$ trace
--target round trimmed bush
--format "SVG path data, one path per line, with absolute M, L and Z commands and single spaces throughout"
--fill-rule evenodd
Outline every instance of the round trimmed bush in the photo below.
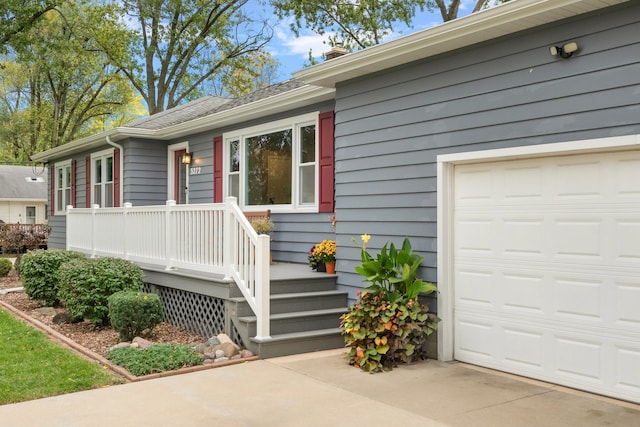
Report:
M 140 268 L 128 261 L 114 258 L 103 258 L 87 260 L 73 260 L 61 266 L 59 273 L 59 299 L 73 317 L 86 319 L 97 325 L 109 325 L 108 297 L 117 292 L 125 290 L 140 291 L 143 285 L 142 278 L 143 274 Z
M 58 272 L 61 265 L 66 262 L 72 260 L 84 260 L 85 256 L 77 252 L 62 250 L 35 250 L 22 255 L 20 262 L 20 272 L 25 293 L 33 300 L 40 301 L 48 305 L 54 305 L 59 303 L 58 291 L 59 287 Z
M 7 276 L 13 267 L 12 263 L 9 259 L 5 258 L 0 258 L 0 277 L 4 277 Z
M 148 293 L 128 291 L 122 291 L 111 295 L 108 299 L 109 317 L 112 326 L 120 335 L 120 339 L 124 341 L 129 341 L 138 336 L 146 336 L 162 321 L 163 315 L 163 308 L 159 296 L 152 293 Z

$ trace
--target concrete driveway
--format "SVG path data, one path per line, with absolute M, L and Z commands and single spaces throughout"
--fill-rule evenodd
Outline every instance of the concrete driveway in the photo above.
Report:
M 401 367 L 391 372 L 371 375 L 349 366 L 342 357 L 342 349 L 257 361 L 214 369 L 9 405 L 0 406 L 0 425 L 10 427 L 45 426 L 49 427 L 100 426 L 306 426 L 492 426 L 636 426 L 640 426 L 640 406 L 456 363 L 444 363 L 431 360 Z

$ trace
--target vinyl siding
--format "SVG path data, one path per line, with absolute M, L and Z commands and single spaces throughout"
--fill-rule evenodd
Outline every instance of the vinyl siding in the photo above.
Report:
M 640 24 L 640 8 L 637 4 L 613 8 L 599 13 L 525 32 L 341 84 L 336 90 L 336 204 L 338 215 L 338 266 L 340 286 L 348 290 L 353 299 L 356 290 L 363 287 L 362 278 L 352 272 L 359 261 L 359 234 L 369 233 L 373 236 L 368 247 L 375 253 L 388 240 L 400 245 L 404 236 L 409 236 L 415 250 L 425 257 L 423 279 L 436 282 L 436 157 L 441 154 L 548 143 L 640 133 Z M 550 57 L 549 46 L 575 40 L 581 49 L 570 60 Z

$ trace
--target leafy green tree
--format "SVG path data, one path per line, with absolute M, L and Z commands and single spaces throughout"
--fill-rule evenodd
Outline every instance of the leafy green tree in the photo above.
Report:
M 5 57 L 4 67 L 0 69 L 0 142 L 4 157 L 25 161 L 33 153 L 52 148 L 87 135 L 95 130 L 95 124 L 115 121 L 127 113 L 134 98 L 134 93 L 121 69 L 113 64 L 100 46 L 108 41 L 111 45 L 111 55 L 118 58 L 122 64 L 126 59 L 130 33 L 120 21 L 118 11 L 113 6 L 90 0 L 78 0 L 61 5 L 55 12 L 49 12 L 33 25 L 29 31 L 20 35 L 22 44 L 15 46 L 14 52 Z
M 266 23 L 255 22 L 242 11 L 248 0 L 177 0 L 169 1 L 147 0 L 123 0 L 124 8 L 131 19 L 130 25 L 136 25 L 137 37 L 130 48 L 143 62 L 142 66 L 122 66 L 124 73 L 143 98 L 151 115 L 204 95 L 202 88 L 213 84 L 227 66 L 242 67 L 248 70 L 253 65 L 253 60 L 241 61 L 261 51 L 273 35 Z
M 399 26 L 403 24 L 410 27 L 413 19 L 418 10 L 440 11 L 444 22 L 457 18 L 461 0 L 415 0 L 397 1 L 373 0 L 270 0 L 279 18 L 291 17 L 295 18 L 290 28 L 298 35 L 300 30 L 307 28 L 321 35 L 328 34 L 329 43 L 333 46 L 340 43 L 349 51 L 360 49 L 379 44 Z M 500 3 L 504 0 L 476 0 L 473 13 L 496 2 Z
M 61 4 L 66 0 L 3 0 L 0 4 L 0 52 L 6 52 L 6 45 L 14 39 L 16 35 L 20 34 L 26 31 L 47 12 L 54 9 L 57 5 Z

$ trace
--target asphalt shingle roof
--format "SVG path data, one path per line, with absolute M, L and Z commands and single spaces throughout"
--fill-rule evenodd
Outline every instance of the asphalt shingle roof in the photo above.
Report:
M 47 199 L 47 170 L 40 167 L 22 166 L 0 166 L 0 200 L 7 199 L 23 199 L 28 200 Z M 25 179 L 38 177 L 38 176 L 44 178 L 40 182 Z
M 257 101 L 304 86 L 303 82 L 299 80 L 291 79 L 256 91 L 248 95 L 233 99 L 227 99 L 219 97 L 209 96 L 205 96 L 201 98 L 154 115 L 136 120 L 126 125 L 126 127 L 131 128 L 154 130 L 159 130 L 171 126 L 230 109 Z

